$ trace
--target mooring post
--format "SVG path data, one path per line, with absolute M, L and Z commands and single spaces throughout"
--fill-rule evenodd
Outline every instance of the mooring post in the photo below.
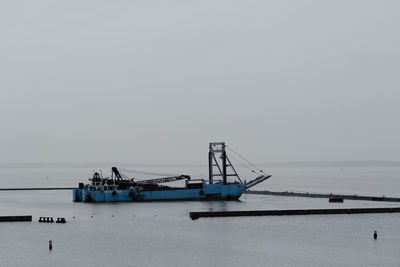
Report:
M 49 250 L 52 250 L 52 242 L 53 241 L 49 240 Z

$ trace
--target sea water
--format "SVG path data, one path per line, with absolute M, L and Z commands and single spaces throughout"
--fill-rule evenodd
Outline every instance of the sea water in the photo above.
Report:
M 349 201 L 342 203 L 329 203 L 327 199 L 317 199 L 244 194 L 239 201 L 193 201 L 130 203 L 72 203 L 72 191 L 0 191 L 0 215 L 33 215 L 33 222 L 0 223 L 0 266 L 7 266 L 300 266 L 400 266 L 400 232 L 399 228 L 400 214 L 366 214 L 213 218 L 189 219 L 189 211 L 195 211 L 320 208 L 375 207 L 396 207 L 400 204 L 385 202 Z M 335 166 L 274 166 L 269 168 L 272 178 L 254 188 L 254 190 L 295 191 L 395 196 L 400 197 L 400 167 L 368 166 L 348 166 L 343 168 Z M 7 166 L 0 169 L 0 187 L 44 187 L 73 186 L 90 176 L 93 169 L 86 167 L 42 165 L 23 167 Z M 37 222 L 40 216 L 65 217 L 67 224 L 43 223 Z M 201 177 L 207 172 L 203 167 L 188 167 L 183 173 Z M 160 167 L 160 172 L 176 172 L 180 168 Z M 375 229 L 378 233 L 378 240 L 372 239 Z M 48 249 L 49 240 L 53 241 L 53 250 Z

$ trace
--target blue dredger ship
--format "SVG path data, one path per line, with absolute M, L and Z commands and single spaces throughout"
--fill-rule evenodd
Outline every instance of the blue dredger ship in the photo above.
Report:
M 242 181 L 232 164 L 226 153 L 226 146 L 224 142 L 209 143 L 209 179 L 192 179 L 187 175 L 172 176 L 160 178 L 137 181 L 133 178 L 129 178 L 121 172 L 116 167 L 112 167 L 112 172 L 111 177 L 104 177 L 96 171 L 88 184 L 79 183 L 79 187 L 73 189 L 73 201 L 78 202 L 119 202 L 152 201 L 179 200 L 238 200 L 245 190 L 272 177 L 259 170 L 259 176 L 248 182 Z M 174 182 L 181 180 L 185 181 L 185 187 L 175 187 L 164 185 L 167 183 Z M 234 177 L 235 181 L 228 181 L 228 177 Z M 247 161 L 246 159 L 237 154 L 240 157 Z M 252 172 L 257 173 L 253 169 Z

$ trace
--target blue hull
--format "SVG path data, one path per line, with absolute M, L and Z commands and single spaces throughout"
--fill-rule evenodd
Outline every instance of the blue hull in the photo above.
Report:
M 217 183 L 211 184 L 204 182 L 202 188 L 197 188 L 193 189 L 187 188 L 167 188 L 159 190 L 145 191 L 140 188 L 122 189 L 123 190 L 118 189 L 87 187 L 89 188 L 77 188 L 73 189 L 73 202 L 130 202 L 135 201 L 139 202 L 144 201 L 179 200 L 233 200 L 237 199 L 242 195 L 246 188 L 246 184 L 232 183 L 227 184 Z

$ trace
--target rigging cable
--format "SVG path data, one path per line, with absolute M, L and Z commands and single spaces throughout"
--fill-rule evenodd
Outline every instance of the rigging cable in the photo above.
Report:
M 229 150 L 242 159 L 248 163 L 256 169 L 258 170 L 262 173 L 264 173 L 263 170 L 262 170 L 256 166 L 248 160 L 236 152 L 232 149 L 230 147 L 226 146 Z M 251 171 L 255 172 L 254 170 Z
M 239 164 L 239 166 L 242 166 L 249 170 L 249 171 L 258 175 L 262 175 L 261 174 L 255 171 L 246 164 L 242 161 L 244 160 L 241 161 L 237 158 L 231 154 L 230 153 L 229 158 L 234 160 L 235 162 Z

